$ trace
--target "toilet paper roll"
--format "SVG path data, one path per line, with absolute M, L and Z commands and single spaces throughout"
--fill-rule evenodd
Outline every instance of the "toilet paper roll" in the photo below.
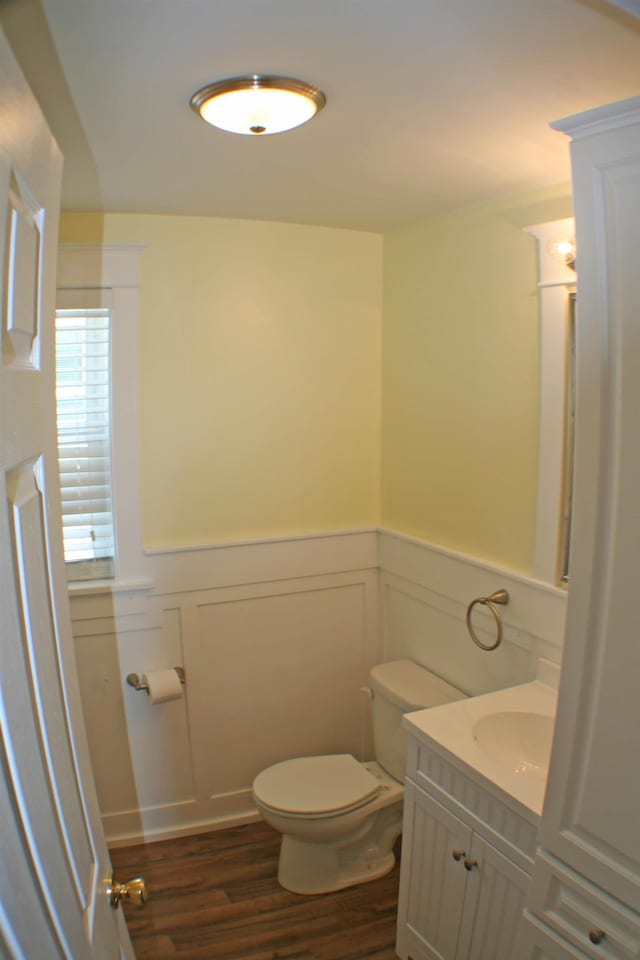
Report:
M 153 671 L 142 675 L 142 683 L 147 685 L 149 698 L 152 704 L 160 703 L 180 698 L 183 696 L 183 685 L 174 669 L 165 669 L 167 670 Z

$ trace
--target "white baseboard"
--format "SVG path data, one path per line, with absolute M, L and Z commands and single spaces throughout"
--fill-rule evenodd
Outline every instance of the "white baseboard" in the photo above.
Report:
M 119 812 L 102 818 L 106 841 L 110 848 L 124 847 L 144 843 L 150 843 L 224 829 L 259 821 L 261 817 L 251 799 L 250 791 L 246 791 L 248 802 L 233 812 L 226 804 L 224 812 L 218 809 L 214 797 L 209 815 L 203 815 L 201 806 L 194 801 L 173 805 Z

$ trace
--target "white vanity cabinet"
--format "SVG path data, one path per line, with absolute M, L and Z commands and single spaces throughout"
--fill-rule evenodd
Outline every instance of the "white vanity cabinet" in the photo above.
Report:
M 472 778 L 410 736 L 404 811 L 402 862 L 399 904 L 397 954 L 404 960 L 514 960 L 513 945 L 529 882 L 536 837 L 535 817 L 524 819 L 498 798 L 489 794 Z
M 638 582 L 640 548 L 640 98 L 633 98 L 554 124 L 571 137 L 578 258 L 576 449 L 570 576 L 565 644 L 555 737 L 540 835 L 542 852 L 537 856 L 517 960 L 563 960 L 573 958 L 640 959 L 640 617 Z

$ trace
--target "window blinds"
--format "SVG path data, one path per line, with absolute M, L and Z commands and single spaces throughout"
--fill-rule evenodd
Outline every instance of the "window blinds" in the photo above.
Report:
M 112 506 L 110 433 L 111 401 L 111 349 L 110 310 L 102 309 L 64 309 L 56 311 L 56 398 L 59 464 L 61 485 L 64 551 L 70 580 L 113 577 L 114 533 Z

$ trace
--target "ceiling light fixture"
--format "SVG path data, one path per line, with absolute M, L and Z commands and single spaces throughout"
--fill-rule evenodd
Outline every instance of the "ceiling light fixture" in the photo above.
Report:
M 299 80 L 287 77 L 252 75 L 225 79 L 208 85 L 195 92 L 189 101 L 192 109 L 207 122 L 225 131 L 247 135 L 263 135 L 279 133 L 303 124 L 309 120 L 322 109 L 326 102 L 325 94 L 317 88 Z

